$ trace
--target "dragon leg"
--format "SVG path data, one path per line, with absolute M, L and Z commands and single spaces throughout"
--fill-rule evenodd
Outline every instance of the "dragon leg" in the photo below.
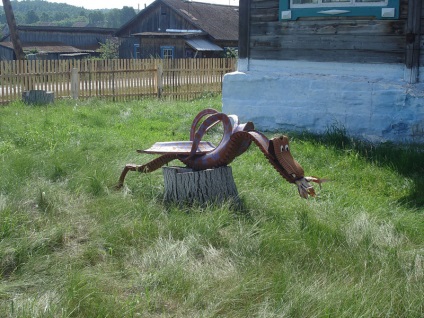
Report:
M 171 161 L 175 159 L 178 159 L 176 154 L 165 154 L 143 165 L 129 164 L 126 165 L 121 173 L 118 183 L 116 187 L 118 189 L 122 188 L 126 176 L 129 171 L 136 171 L 146 173 L 152 172 L 158 169 Z

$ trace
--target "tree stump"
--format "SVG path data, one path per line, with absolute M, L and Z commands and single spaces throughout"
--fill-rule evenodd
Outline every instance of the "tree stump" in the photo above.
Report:
M 40 105 L 44 105 L 55 102 L 54 101 L 54 92 L 42 90 L 28 90 L 30 91 L 26 91 L 22 92 L 22 97 L 23 101 L 27 104 Z
M 232 171 L 231 167 L 226 166 L 218 168 L 196 171 L 188 168 L 176 167 L 163 167 L 164 183 L 165 187 L 164 202 L 174 202 L 180 204 L 189 204 L 196 203 L 203 204 L 210 202 L 220 203 L 226 200 L 230 200 L 234 203 L 239 204 L 239 199 L 238 192 L 232 175 Z

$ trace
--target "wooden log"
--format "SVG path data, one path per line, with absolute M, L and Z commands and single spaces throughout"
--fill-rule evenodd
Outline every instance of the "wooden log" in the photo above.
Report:
M 233 179 L 231 167 L 226 166 L 218 168 L 196 171 L 188 168 L 176 167 L 163 167 L 164 183 L 165 187 L 164 202 L 172 202 L 180 204 L 190 204 L 195 203 L 204 204 L 208 202 L 220 203 L 227 200 L 231 200 L 235 204 L 239 204 L 239 198 L 237 189 Z
M 54 92 L 42 90 L 28 90 L 30 91 L 26 91 L 22 92 L 22 100 L 27 104 L 40 105 L 44 105 L 55 102 L 54 101 Z

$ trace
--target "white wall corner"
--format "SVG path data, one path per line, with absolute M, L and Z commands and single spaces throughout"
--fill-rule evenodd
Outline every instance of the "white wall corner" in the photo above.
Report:
M 243 59 L 238 59 L 237 66 L 237 71 L 240 72 L 245 72 L 249 71 L 249 59 L 247 58 Z
M 413 84 L 419 82 L 419 74 L 420 72 L 418 68 L 410 69 L 409 69 L 405 67 L 404 72 L 404 80 L 406 83 Z
M 253 121 L 259 131 L 310 131 L 314 133 L 324 133 L 332 124 L 342 125 L 350 135 L 376 142 L 382 141 L 419 142 L 424 143 L 424 114 L 422 110 L 424 106 L 424 83 L 408 84 L 403 80 L 404 66 L 391 69 L 390 65 L 340 65 L 336 68 L 331 63 L 310 63 L 289 65 L 278 61 L 256 61 L 252 59 L 248 62 L 244 60 L 245 68 L 251 68 L 248 72 L 235 72 L 225 75 L 223 86 L 223 112 L 229 114 L 237 114 L 242 122 Z M 365 76 L 365 68 L 373 74 Z M 424 71 L 422 66 L 419 71 Z

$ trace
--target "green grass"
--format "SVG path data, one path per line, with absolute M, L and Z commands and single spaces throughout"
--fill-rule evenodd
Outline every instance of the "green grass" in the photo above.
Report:
M 318 136 L 291 134 L 291 151 L 309 175 L 329 178 L 315 199 L 302 200 L 294 186 L 284 181 L 267 162 L 259 150 L 253 146 L 231 164 L 243 207 L 236 210 L 229 204 L 179 207 L 162 203 L 163 178 L 160 170 L 146 175 L 130 172 L 121 192 L 113 189 L 126 162 L 141 163 L 150 160 L 149 155 L 138 155 L 135 150 L 149 147 L 156 141 L 187 140 L 192 119 L 203 108 L 220 108 L 220 97 L 209 97 L 191 102 L 162 102 L 154 100 L 109 103 L 98 100 L 57 102 L 53 107 L 30 107 L 17 102 L 0 109 L 0 317 L 424 317 L 424 203 L 423 194 L 424 154 L 422 146 L 372 145 L 348 138 L 342 128 L 330 127 L 326 135 Z M 210 139 L 219 140 L 218 132 L 212 132 Z

